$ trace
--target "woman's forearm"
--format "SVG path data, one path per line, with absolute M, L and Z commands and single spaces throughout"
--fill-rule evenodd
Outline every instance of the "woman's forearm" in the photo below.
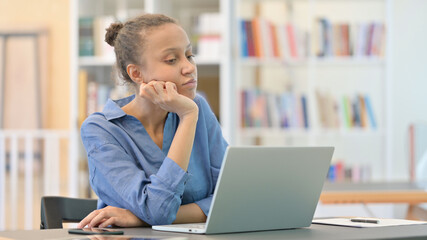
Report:
M 173 222 L 174 224 L 183 223 L 195 223 L 206 222 L 207 217 L 198 205 L 194 203 L 190 203 L 192 204 L 181 205 L 177 213 L 175 221 Z
M 180 122 L 175 134 L 175 135 L 168 153 L 168 157 L 174 161 L 185 171 L 187 171 L 188 166 L 194 140 L 197 123 L 198 117 L 198 110 L 192 113 L 185 116 L 180 119 Z

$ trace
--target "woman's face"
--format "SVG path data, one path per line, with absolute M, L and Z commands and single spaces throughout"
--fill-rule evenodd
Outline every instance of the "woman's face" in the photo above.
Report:
M 197 70 L 192 51 L 192 47 L 185 31 L 179 26 L 175 24 L 169 23 L 158 27 L 148 32 L 146 36 L 146 40 L 143 52 L 142 71 L 143 80 L 146 84 L 151 81 L 157 81 L 172 82 L 176 84 L 178 93 L 193 99 L 196 95 L 197 81 Z

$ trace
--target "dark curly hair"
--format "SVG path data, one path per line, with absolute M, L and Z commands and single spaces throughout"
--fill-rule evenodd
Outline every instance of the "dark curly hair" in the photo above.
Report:
M 154 28 L 169 23 L 178 24 L 176 20 L 167 16 L 160 14 L 144 14 L 129 20 L 124 23 L 116 22 L 118 23 L 112 23 L 109 28 L 106 29 L 105 41 L 110 45 L 114 47 L 116 58 L 116 68 L 118 69 L 119 75 L 123 80 L 129 83 L 134 84 L 127 72 L 127 64 L 141 64 L 139 56 L 141 56 L 144 49 L 145 41 L 148 32 Z

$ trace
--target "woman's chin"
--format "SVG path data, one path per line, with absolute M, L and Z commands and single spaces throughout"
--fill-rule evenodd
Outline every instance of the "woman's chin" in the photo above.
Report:
M 193 91 L 188 92 L 188 91 L 184 93 L 180 93 L 183 95 L 193 100 L 194 100 L 194 99 L 196 96 L 196 92 L 195 90 Z

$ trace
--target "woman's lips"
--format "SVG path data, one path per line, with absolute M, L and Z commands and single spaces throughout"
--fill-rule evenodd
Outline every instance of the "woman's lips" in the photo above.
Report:
M 188 81 L 183 84 L 183 86 L 187 86 L 192 87 L 193 86 L 197 86 L 197 80 L 196 79 L 192 79 Z

